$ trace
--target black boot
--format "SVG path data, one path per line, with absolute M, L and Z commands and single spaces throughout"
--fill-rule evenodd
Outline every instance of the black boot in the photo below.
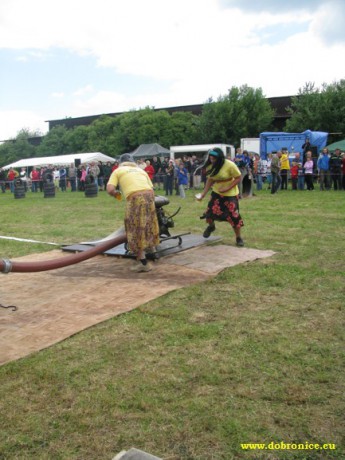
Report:
M 210 236 L 212 232 L 214 232 L 216 228 L 214 222 L 210 224 L 209 224 L 207 228 L 205 230 L 203 234 L 204 239 L 205 238 L 209 238 L 209 236 Z
M 240 237 L 236 237 L 236 244 L 238 247 L 242 247 L 244 246 L 244 242 L 242 238 Z

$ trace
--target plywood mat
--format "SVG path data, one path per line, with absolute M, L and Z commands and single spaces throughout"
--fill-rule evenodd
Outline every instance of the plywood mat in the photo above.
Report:
M 0 274 L 0 304 L 18 306 L 16 311 L 0 308 L 0 364 L 24 357 L 60 341 L 93 325 L 135 308 L 170 291 L 204 281 L 214 276 L 226 267 L 258 259 L 272 256 L 274 252 L 219 245 L 201 247 L 163 258 L 154 263 L 154 268 L 151 272 L 138 274 L 130 271 L 133 260 L 103 256 L 98 256 L 78 264 L 50 271 L 35 273 L 20 273 Z M 55 250 L 48 253 L 32 255 L 17 259 L 29 261 L 59 258 L 71 255 Z

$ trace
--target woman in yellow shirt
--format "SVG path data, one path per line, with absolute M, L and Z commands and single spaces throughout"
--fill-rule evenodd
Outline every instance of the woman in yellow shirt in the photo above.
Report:
M 138 263 L 132 270 L 140 273 L 150 271 L 152 267 L 147 262 L 145 251 L 149 249 L 151 252 L 159 243 L 159 227 L 156 213 L 153 186 L 148 174 L 135 163 L 133 157 L 129 154 L 123 154 L 120 158 L 120 165 L 110 176 L 107 186 L 107 190 L 108 194 L 117 198 L 123 194 L 126 199 L 125 221 L 124 221 L 129 250 L 136 255 Z M 116 188 L 120 187 L 121 192 Z
M 241 173 L 235 163 L 225 158 L 223 151 L 219 148 L 210 149 L 205 164 L 207 180 L 203 191 L 200 195 L 200 200 L 204 198 L 212 187 L 211 197 L 204 215 L 208 226 L 203 234 L 204 238 L 208 238 L 215 229 L 215 221 L 227 221 L 232 227 L 236 236 L 236 245 L 243 247 L 244 243 L 241 237 L 241 228 L 244 224 L 239 211 L 239 203 L 238 198 L 239 192 L 238 185 L 241 180 Z
M 280 169 L 281 183 L 281 190 L 285 189 L 286 190 L 287 190 L 288 184 L 288 173 L 290 169 L 289 156 L 288 151 L 286 150 L 282 150 L 282 154 L 280 160 L 281 165 Z

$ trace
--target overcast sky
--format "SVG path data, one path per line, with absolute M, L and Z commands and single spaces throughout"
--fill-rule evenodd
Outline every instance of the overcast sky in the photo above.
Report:
M 344 34 L 345 0 L 109 0 L 61 0 L 54 2 L 47 0 L 0 0 L 0 141 L 15 136 L 20 129 L 26 128 L 44 133 L 48 130 L 48 120 L 124 111 L 149 106 L 158 108 L 203 103 L 211 97 L 215 99 L 226 94 L 229 88 L 246 84 L 255 88 L 261 87 L 266 97 L 294 95 L 308 82 L 314 82 L 318 86 L 345 78 L 345 38 Z

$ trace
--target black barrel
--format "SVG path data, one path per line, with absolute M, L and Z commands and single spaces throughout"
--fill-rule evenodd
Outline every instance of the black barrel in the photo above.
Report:
M 25 187 L 21 180 L 20 179 L 16 179 L 14 183 L 14 198 L 16 199 L 25 198 Z
M 92 174 L 90 174 L 86 176 L 85 181 L 85 197 L 96 197 L 98 194 L 98 189 L 97 184 L 95 178 Z
M 55 187 L 53 177 L 53 175 L 49 173 L 45 173 L 43 177 L 43 186 L 44 198 L 50 198 L 55 197 Z

